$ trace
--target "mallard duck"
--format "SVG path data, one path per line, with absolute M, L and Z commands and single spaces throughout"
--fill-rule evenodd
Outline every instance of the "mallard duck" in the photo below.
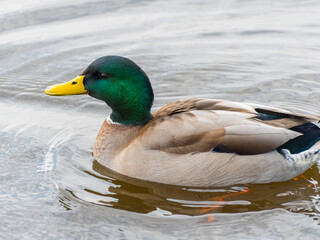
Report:
M 93 156 L 102 165 L 121 174 L 131 177 L 149 181 L 167 184 L 197 187 L 212 187 L 251 183 L 265 183 L 289 180 L 301 174 L 320 159 L 320 129 L 318 125 L 320 117 L 294 113 L 281 109 L 250 103 L 242 103 L 225 100 L 220 100 L 196 98 L 174 101 L 154 112 L 150 112 L 154 97 L 153 91 L 147 75 L 141 68 L 128 58 L 117 56 L 105 56 L 93 61 L 82 74 L 67 83 L 50 86 L 44 92 L 49 95 L 60 95 L 87 94 L 103 101 L 112 109 L 112 113 L 104 122 L 96 138 L 93 149 Z

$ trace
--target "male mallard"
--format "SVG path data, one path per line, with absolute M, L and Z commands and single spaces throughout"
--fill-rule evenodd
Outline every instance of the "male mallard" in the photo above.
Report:
M 281 109 L 268 107 L 256 104 L 247 104 L 229 101 L 197 98 L 175 101 L 163 107 L 152 114 L 150 112 L 154 97 L 152 88 L 148 78 L 144 71 L 132 61 L 126 58 L 117 56 L 105 56 L 96 60 L 78 77 L 66 83 L 54 85 L 47 88 L 45 93 L 49 95 L 66 95 L 87 93 L 91 96 L 104 101 L 112 108 L 112 113 L 103 124 L 97 136 L 93 149 L 93 155 L 99 163 L 119 173 L 135 178 L 167 184 L 201 187 L 223 186 L 236 184 L 253 183 L 264 183 L 288 180 L 302 173 L 316 162 L 320 157 L 320 128 L 316 125 L 320 117 L 293 113 Z

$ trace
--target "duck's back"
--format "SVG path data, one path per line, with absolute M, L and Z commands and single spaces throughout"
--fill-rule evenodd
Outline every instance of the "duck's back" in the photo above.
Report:
M 249 155 L 265 153 L 275 150 L 291 140 L 308 133 L 308 129 L 303 130 L 300 126 L 308 125 L 308 127 L 318 131 L 315 135 L 320 136 L 320 131 L 318 127 L 310 122 L 320 120 L 316 117 L 299 114 L 294 114 L 284 110 L 253 104 L 244 104 L 228 101 L 204 99 L 189 99 L 173 102 L 165 106 L 154 113 L 154 119 L 147 124 L 141 131 L 136 140 L 153 150 L 158 150 L 171 153 L 182 154 L 193 152 L 199 152 L 214 151 L 219 152 L 234 153 L 242 155 Z M 312 136 L 312 138 L 317 138 L 317 136 Z

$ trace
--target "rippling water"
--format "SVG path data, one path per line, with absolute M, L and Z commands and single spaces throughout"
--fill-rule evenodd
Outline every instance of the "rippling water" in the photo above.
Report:
M 129 57 L 141 66 L 150 77 L 155 93 L 154 110 L 175 99 L 193 96 L 261 103 L 298 112 L 320 115 L 320 54 L 320 3 L 316 1 L 192 1 L 99 1 L 79 0 L 75 1 L 3 0 L 0 12 L 0 186 L 0 239 L 24 238 L 101 239 L 156 239 L 259 238 L 316 239 L 319 235 L 320 199 L 318 181 L 320 181 L 319 168 L 315 166 L 297 179 L 286 182 L 260 185 L 242 185 L 211 189 L 194 189 L 154 184 L 126 178 L 104 168 L 94 160 L 91 153 L 95 137 L 103 121 L 110 111 L 105 104 L 87 96 L 47 97 L 43 92 L 46 86 L 74 78 L 92 61 L 100 56 L 113 54 Z

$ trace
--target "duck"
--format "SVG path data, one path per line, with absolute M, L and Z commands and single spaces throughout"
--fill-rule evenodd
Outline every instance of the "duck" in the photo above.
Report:
M 291 112 L 284 109 L 266 106 L 254 103 L 242 103 L 228 100 L 196 98 L 183 99 L 174 101 L 151 113 L 154 97 L 153 90 L 148 76 L 136 63 L 125 57 L 112 55 L 101 57 L 95 60 L 77 77 L 68 82 L 47 87 L 45 91 L 47 95 L 56 96 L 85 94 L 103 101 L 110 107 L 112 111 L 102 124 L 93 146 L 93 156 L 98 163 L 107 168 L 120 174 L 136 179 L 164 184 L 194 187 L 217 187 L 230 186 L 238 184 L 262 184 L 289 180 L 301 174 L 320 160 L 320 137 L 319 116 Z

